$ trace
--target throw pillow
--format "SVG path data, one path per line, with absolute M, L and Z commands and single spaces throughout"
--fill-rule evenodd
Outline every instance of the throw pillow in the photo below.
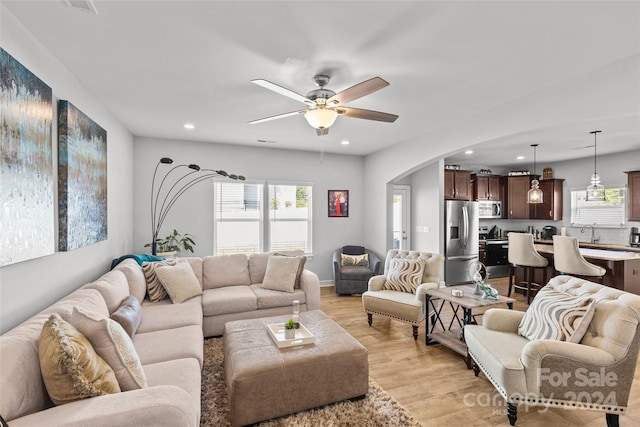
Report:
M 386 281 L 382 288 L 384 289 L 404 292 L 415 293 L 418 286 L 422 283 L 422 279 L 425 265 L 424 260 L 420 259 L 391 258 L 389 262 L 389 269 L 386 276 Z
M 48 393 L 52 401 L 56 406 L 82 399 L 120 392 L 120 388 L 113 370 L 96 352 L 88 339 L 69 323 L 65 321 L 57 314 L 52 314 L 44 324 L 39 338 L 38 347 L 41 373 Z
M 518 333 L 530 340 L 541 339 L 555 340 L 579 343 L 586 332 L 595 311 L 595 305 L 593 299 L 580 296 L 576 296 L 557 290 L 550 286 L 546 286 L 539 291 L 524 315 L 518 328 Z
M 297 274 L 301 261 L 301 257 L 280 256 L 272 255 L 269 259 L 262 284 L 262 288 L 293 293 Z
M 133 338 L 142 320 L 142 312 L 140 303 L 136 297 L 131 295 L 124 299 L 119 307 L 110 317 L 121 325 L 130 337 Z
M 181 303 L 195 296 L 202 294 L 202 290 L 198 281 L 191 267 L 188 263 L 179 263 L 174 266 L 161 266 L 156 269 L 156 274 L 162 285 L 168 294 L 173 303 Z
M 156 268 L 169 265 L 176 265 L 177 262 L 174 258 L 160 262 L 146 262 L 142 264 L 142 270 L 144 274 L 147 285 L 147 289 L 151 302 L 157 302 L 169 297 L 156 275 Z
M 301 256 L 295 255 L 291 255 L 279 253 L 275 253 L 270 256 L 277 256 L 290 257 L 297 258 L 299 261 L 298 269 L 296 273 L 296 276 L 294 285 L 294 289 L 299 289 L 300 287 L 300 281 L 302 273 L 303 273 L 307 258 L 305 257 L 307 256 L 299 255 Z M 266 269 L 265 272 L 266 274 Z
M 84 312 L 81 308 L 74 307 L 71 317 L 71 324 L 87 337 L 97 352 L 112 368 L 122 391 L 134 390 L 147 387 L 147 381 L 142 366 L 131 339 L 120 325 L 115 321 L 109 318 L 97 319 L 92 314 Z
M 341 262 L 342 266 L 360 266 L 369 267 L 370 263 L 369 262 L 369 258 L 368 254 L 356 255 L 349 255 L 341 254 Z

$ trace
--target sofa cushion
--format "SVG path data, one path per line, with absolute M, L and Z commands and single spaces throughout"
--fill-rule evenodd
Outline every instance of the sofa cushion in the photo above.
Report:
M 38 344 L 40 365 L 43 379 L 48 393 L 53 403 L 59 405 L 86 398 L 121 392 L 113 370 L 96 352 L 87 338 L 75 328 L 56 314 L 52 314 L 48 320 L 44 323 Z
M 198 281 L 200 288 L 203 289 L 203 259 L 200 257 L 180 257 L 177 262 L 184 262 L 188 263 L 191 267 Z
M 203 289 L 210 289 L 228 286 L 243 285 L 248 286 L 251 282 L 249 274 L 248 259 L 246 255 L 242 254 L 234 254 L 230 255 L 208 256 L 203 259 Z
M 146 262 L 142 264 L 142 270 L 145 277 L 149 299 L 153 302 L 160 301 L 168 297 L 168 295 L 157 276 L 156 269 L 160 267 L 176 265 L 176 259 L 169 259 L 159 262 Z
M 202 296 L 198 296 L 179 304 L 174 304 L 168 299 L 156 303 L 152 303 L 147 300 L 142 304 L 142 321 L 137 333 L 143 333 L 161 330 L 177 328 L 185 326 L 195 325 L 202 326 L 203 322 L 202 300 Z
M 248 262 L 250 278 L 252 284 L 262 283 L 266 270 L 269 259 L 271 255 L 270 253 L 256 253 L 248 255 Z
M 383 289 L 404 292 L 415 293 L 418 287 L 422 282 L 424 268 L 425 264 L 423 259 L 392 258 L 389 262 L 389 268 L 386 276 L 386 280 Z
M 119 307 L 121 303 L 129 294 L 129 287 L 127 279 L 124 273 L 119 270 L 112 270 L 102 276 L 97 280 L 84 286 L 85 288 L 98 290 L 102 295 L 108 307 L 109 313 L 113 313 Z
M 202 307 L 204 316 L 214 316 L 223 314 L 236 313 L 257 310 L 257 298 L 255 294 L 249 286 L 230 286 L 226 287 L 204 290 L 202 297 Z
M 518 328 L 518 333 L 530 340 L 543 339 L 564 341 L 579 343 L 586 331 L 593 316 L 595 309 L 594 299 L 588 297 L 571 295 L 558 290 L 550 286 L 544 286 L 537 294 L 528 309 L 525 313 Z
M 168 294 L 172 302 L 177 304 L 193 297 L 201 294 L 202 290 L 198 281 L 190 265 L 184 262 L 178 263 L 174 266 L 163 266 L 156 268 L 156 274 L 162 285 Z
M 143 366 L 155 363 L 184 358 L 192 358 L 197 360 L 200 367 L 202 367 L 204 346 L 203 330 L 201 325 L 193 325 L 184 327 L 136 334 L 133 340 L 138 355 Z
M 129 294 L 135 296 L 139 302 L 143 301 L 145 297 L 147 289 L 145 276 L 140 265 L 133 259 L 126 259 L 115 266 L 114 270 L 122 271 L 126 276 L 129 288 Z
M 148 387 L 141 364 L 130 337 L 118 323 L 110 318 L 98 319 L 78 308 L 74 308 L 71 324 L 89 339 L 96 351 L 111 367 L 114 371 L 120 387 L 124 391 L 133 390 Z
M 131 295 L 124 299 L 119 308 L 115 312 L 111 314 L 110 318 L 114 320 L 120 324 L 130 337 L 134 336 L 142 320 L 142 311 L 140 303 L 136 297 Z
M 293 257 L 272 255 L 269 259 L 264 278 L 261 286 L 266 289 L 289 292 L 289 293 L 293 292 L 299 268 L 301 261 L 301 257 Z
M 263 288 L 260 284 L 255 284 L 250 286 L 251 289 L 257 297 L 257 305 L 259 310 L 264 309 L 282 307 L 291 306 L 294 300 L 298 300 L 301 305 L 306 303 L 306 293 L 300 289 L 294 289 L 292 293 L 273 290 Z
M 277 252 L 272 254 L 272 256 L 286 257 L 290 257 L 297 258 L 299 261 L 298 269 L 296 273 L 296 276 L 294 284 L 294 288 L 300 288 L 300 284 L 301 276 L 305 266 L 307 258 L 302 253 L 298 254 L 284 253 Z M 294 252 L 299 252 L 297 251 L 291 251 Z

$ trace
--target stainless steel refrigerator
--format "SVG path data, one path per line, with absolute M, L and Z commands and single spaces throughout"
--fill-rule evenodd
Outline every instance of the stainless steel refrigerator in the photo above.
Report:
M 469 270 L 471 264 L 478 261 L 479 249 L 479 238 L 478 234 L 479 222 L 478 202 L 466 201 L 457 201 L 447 200 L 445 204 L 445 234 L 444 238 L 445 244 L 445 279 L 447 286 L 473 282 Z

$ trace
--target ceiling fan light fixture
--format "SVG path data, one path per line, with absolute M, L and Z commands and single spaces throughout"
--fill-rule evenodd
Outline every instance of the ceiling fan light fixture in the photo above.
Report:
M 338 113 L 332 109 L 320 108 L 319 109 L 315 109 L 305 112 L 304 116 L 307 121 L 309 125 L 317 129 L 326 129 L 330 127 L 335 121 L 338 115 Z
M 594 135 L 594 172 L 591 176 L 590 180 L 590 184 L 586 190 L 586 201 L 605 201 L 605 190 L 604 186 L 600 182 L 600 178 L 597 172 L 596 166 L 597 154 L 597 134 L 603 131 L 598 130 L 597 129 L 596 131 L 589 132 Z
M 527 203 L 536 204 L 543 203 L 543 193 L 539 186 L 539 181 L 534 178 L 531 182 L 531 188 L 527 194 Z M 536 149 L 539 144 L 530 144 L 534 149 L 534 164 L 533 173 L 535 177 L 536 171 Z

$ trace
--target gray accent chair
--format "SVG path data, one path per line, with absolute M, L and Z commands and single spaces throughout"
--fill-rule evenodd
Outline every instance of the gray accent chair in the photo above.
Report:
M 368 317 L 368 323 L 371 327 L 373 314 L 380 315 L 395 320 L 410 324 L 413 329 L 414 341 L 418 336 L 418 327 L 426 318 L 426 309 L 424 305 L 427 290 L 438 288 L 444 264 L 444 256 L 440 254 L 414 251 L 398 250 L 393 249 L 387 252 L 384 268 L 384 274 L 371 277 L 369 281 L 368 290 L 362 296 L 363 307 Z M 385 289 L 385 284 L 389 270 L 391 258 L 425 259 L 425 266 L 423 271 L 422 282 L 414 293 Z
M 595 302 L 595 311 L 585 334 L 579 343 L 540 339 L 531 341 L 518 334 L 518 327 L 525 312 L 502 309 L 489 309 L 483 316 L 482 325 L 465 325 L 464 335 L 469 355 L 475 363 L 474 369 L 476 376 L 482 371 L 507 403 L 507 415 L 511 425 L 515 425 L 518 405 L 592 410 L 605 412 L 608 427 L 618 427 L 619 415 L 626 411 L 637 362 L 640 343 L 640 296 L 567 275 L 560 275 L 551 279 L 547 285 L 568 294 L 593 298 Z
M 367 290 L 369 279 L 373 276 L 379 274 L 381 263 L 380 259 L 371 251 L 361 246 L 348 245 L 336 250 L 333 254 L 333 276 L 336 293 L 344 295 L 361 294 Z M 368 253 L 369 261 L 369 267 L 361 266 L 341 266 L 341 255 L 362 255 Z

